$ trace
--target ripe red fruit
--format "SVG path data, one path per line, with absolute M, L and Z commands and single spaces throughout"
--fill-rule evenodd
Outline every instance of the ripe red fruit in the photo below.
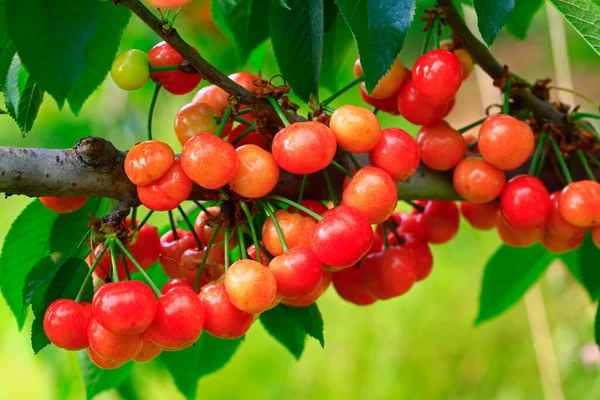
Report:
M 317 289 L 321 282 L 323 273 L 322 264 L 316 257 L 308 247 L 296 247 L 274 258 L 269 264 L 269 269 L 274 276 L 277 284 L 277 294 L 286 298 L 296 298 L 308 295 Z
M 555 235 L 546 229 L 541 237 L 541 243 L 545 249 L 552 253 L 557 254 L 568 252 L 574 250 L 580 246 L 583 242 L 585 236 L 576 236 L 569 238 L 562 238 Z
M 509 170 L 517 168 L 525 162 L 533 153 L 535 144 L 533 131 L 527 124 L 511 116 L 504 114 L 496 114 L 487 118 L 481 126 L 479 131 L 478 144 L 479 149 L 484 159 L 493 165 L 503 170 Z
M 361 273 L 359 267 L 354 266 L 338 271 L 333 274 L 333 285 L 339 295 L 345 300 L 358 305 L 369 305 L 378 300 L 368 293 L 363 283 Z
M 343 268 L 348 267 L 358 262 L 369 251 L 373 237 L 373 232 L 368 218 L 357 209 L 347 205 L 340 205 L 330 211 L 322 220 L 318 222 L 310 237 L 310 246 L 312 251 L 323 264 L 335 268 Z
M 453 180 L 454 188 L 460 196 L 469 201 L 475 203 L 487 203 L 497 198 L 501 194 L 506 182 L 506 179 L 503 171 L 493 166 L 483 159 L 473 157 L 469 157 L 462 160 L 455 168 L 453 174 Z
M 496 227 L 498 215 L 498 204 L 494 202 L 480 204 L 463 201 L 460 204 L 462 214 L 469 223 L 475 228 L 481 230 L 490 230 Z
M 180 277 L 180 260 L 183 253 L 187 250 L 196 247 L 195 240 L 191 232 L 181 229 L 177 229 L 178 240 L 175 240 L 172 230 L 167 231 L 160 239 L 160 249 L 159 262 L 165 274 L 171 278 L 176 278 Z
M 398 92 L 404 82 L 408 72 L 398 57 L 396 58 L 388 71 L 379 81 L 371 93 L 371 97 L 379 99 L 387 98 Z M 360 62 L 360 58 L 357 58 L 354 65 L 353 72 L 357 78 L 363 74 L 363 70 Z
M 131 280 L 105 284 L 94 295 L 92 304 L 92 308 L 95 318 L 104 328 L 117 335 L 129 335 L 138 334 L 146 330 L 154 318 L 156 311 L 157 301 L 153 292 L 148 286 L 141 282 Z
M 216 226 L 213 219 L 210 218 L 205 211 L 201 211 L 197 217 L 194 225 L 194 229 L 203 245 L 207 246 L 208 242 L 213 234 Z M 225 231 L 222 227 L 217 234 L 213 242 L 213 247 L 224 247 L 224 239 Z M 208 214 L 213 217 L 218 216 L 221 209 L 219 206 L 212 206 L 207 208 Z M 233 249 L 238 244 L 234 234 L 230 234 L 229 239 L 229 249 Z
M 387 299 L 399 296 L 409 291 L 416 281 L 415 264 L 414 258 L 411 252 L 400 247 L 393 247 L 387 249 L 382 252 L 367 255 L 360 264 L 360 271 L 363 282 L 368 292 L 375 297 L 379 299 Z
M 239 142 L 234 145 L 234 147 L 238 148 L 244 145 L 252 144 L 257 146 L 263 149 L 268 150 L 268 144 L 266 139 L 256 130 L 255 130 L 245 135 Z M 241 124 L 235 128 L 231 131 L 227 137 L 227 141 L 232 144 L 248 127 L 247 125 Z M 245 114 L 240 117 L 245 117 L 250 114 Z
M 170 94 L 180 95 L 188 93 L 195 89 L 201 80 L 200 74 L 189 74 L 179 70 L 172 70 L 170 71 L 151 72 L 150 76 L 153 81 L 163 86 Z M 148 54 L 151 66 L 161 66 L 180 65 L 185 59 L 167 43 L 163 41 L 154 46 Z
M 381 136 L 381 128 L 376 116 L 368 109 L 351 105 L 345 105 L 336 109 L 332 114 L 330 120 L 330 127 L 339 146 L 346 151 L 353 153 L 362 153 L 371 150 L 377 143 Z
M 378 224 L 388 219 L 396 208 L 398 200 L 396 186 L 394 181 L 387 172 L 379 168 L 367 166 L 360 169 L 352 178 L 347 187 L 343 190 L 342 199 L 342 204 L 348 205 L 356 208 L 366 216 L 371 224 Z
M 253 83 L 261 80 L 256 76 L 246 72 L 238 72 L 230 75 L 229 74 L 229 78 L 250 92 L 255 93 L 258 87 Z
M 395 181 L 402 181 L 408 178 L 415 172 L 419 165 L 420 160 L 419 149 L 416 140 L 405 131 L 398 128 L 388 128 L 383 130 L 379 141 L 369 154 L 369 159 L 372 166 L 380 168 L 387 172 Z
M 432 104 L 423 99 L 418 93 L 412 80 L 408 80 L 403 86 L 398 95 L 397 107 L 400 114 L 408 121 L 416 125 L 430 125 L 444 118 L 450 109 L 450 104 Z
M 213 134 L 217 132 L 218 126 L 214 118 L 215 114 L 211 107 L 206 103 L 193 103 L 195 102 L 184 105 L 177 113 L 174 122 L 174 129 L 178 140 L 183 146 L 192 137 L 198 133 L 211 133 Z
M 451 52 L 444 50 L 433 50 L 418 58 L 414 65 L 412 72 L 412 79 L 419 94 L 426 100 L 434 104 L 443 104 L 448 102 L 453 98 L 460 87 L 462 82 L 462 66 L 459 59 Z
M 172 279 L 165 283 L 161 289 L 161 293 L 164 294 L 177 287 L 184 287 L 189 289 L 193 289 L 192 287 L 186 280 L 177 278 L 176 279 Z
M 363 100 L 368 104 L 384 112 L 389 113 L 393 115 L 399 115 L 398 106 L 398 93 L 395 93 L 388 97 L 382 98 L 377 98 L 369 96 L 366 90 L 365 84 L 361 82 L 360 87 L 360 94 Z
M 152 360 L 158 356 L 163 350 L 155 344 L 146 337 L 146 335 L 142 334 L 142 338 L 143 342 L 142 348 L 138 354 L 133 359 L 134 361 L 139 362 L 148 362 Z
M 284 210 L 276 210 L 274 216 L 280 225 L 283 236 L 289 249 L 297 247 L 309 247 L 310 235 L 318 223 L 311 217 L 304 217 L 298 213 L 294 213 Z M 262 236 L 265 247 L 270 254 L 277 256 L 283 254 L 283 248 L 275 226 L 271 218 L 267 218 L 262 229 Z
M 237 154 L 234 147 L 220 138 L 208 133 L 199 133 L 186 142 L 181 153 L 181 164 L 186 174 L 197 184 L 207 189 L 218 189 L 231 181 L 235 174 L 237 166 Z
M 574 182 L 567 185 L 562 191 L 561 196 L 559 201 L 560 213 L 566 221 L 576 226 L 583 227 L 592 227 L 600 224 L 600 184 L 596 182 L 588 180 Z
M 329 210 L 322 202 L 315 200 L 305 199 L 300 202 L 301 205 L 318 214 L 318 215 L 322 215 L 324 213 Z M 297 212 L 303 216 L 307 217 L 310 215 L 301 210 Z M 291 213 L 295 213 L 296 207 L 290 207 L 288 211 Z
M 497 220 L 497 231 L 500 238 L 507 245 L 514 247 L 528 247 L 540 241 L 543 234 L 543 229 L 538 229 L 528 232 L 515 229 L 508 225 L 502 216 L 499 216 Z
M 424 207 L 424 211 L 420 215 L 417 221 L 418 229 L 414 234 L 427 242 L 439 244 L 446 243 L 457 235 L 459 224 L 459 211 L 454 201 L 438 201 L 432 200 L 430 201 L 417 201 L 416 203 Z
M 87 328 L 92 318 L 92 311 L 90 303 L 78 303 L 69 299 L 61 299 L 53 301 L 46 310 L 43 323 L 44 331 L 49 340 L 56 346 L 68 350 L 80 350 L 88 347 Z
M 465 144 L 463 136 L 456 130 L 451 127 L 446 121 L 442 120 L 434 124 L 428 126 L 424 126 L 419 132 L 417 140 L 419 146 L 421 161 L 431 169 L 443 171 L 448 170 L 454 167 L 463 159 L 465 152 Z
M 182 6 L 187 4 L 191 1 L 189 0 L 148 0 L 148 2 L 152 7 L 163 8 L 174 8 Z
M 274 158 L 278 165 L 285 170 L 291 173 L 300 175 L 313 173 L 322 169 L 328 166 L 334 158 L 336 150 L 336 140 L 332 131 L 325 125 L 318 122 L 310 121 L 308 122 L 295 123 L 280 130 L 274 137 L 271 150 Z
M 141 335 L 118 335 L 106 329 L 94 318 L 89 323 L 87 334 L 89 343 L 89 347 L 93 350 L 96 355 L 106 360 L 123 363 L 133 359 L 140 351 L 143 345 L 143 341 Z
M 531 231 L 542 228 L 546 225 L 550 218 L 552 206 L 549 193 L 543 184 L 538 178 L 527 175 L 520 175 L 512 178 L 506 185 L 500 200 L 500 210 L 506 222 L 515 229 L 523 231 Z
M 232 304 L 237 308 L 250 314 L 258 314 L 269 309 L 277 294 L 277 285 L 276 280 L 272 272 L 267 268 L 255 261 L 246 259 L 241 259 L 232 264 L 226 272 L 224 276 L 224 284 Z
M 241 337 L 248 331 L 254 320 L 254 316 L 238 309 L 232 303 L 223 284 L 212 284 L 204 287 L 200 292 L 199 297 L 203 304 L 204 310 L 204 329 L 212 336 L 225 339 L 233 339 Z
M 197 103 L 205 103 L 209 105 L 213 110 L 215 115 L 220 116 L 225 108 L 227 107 L 228 102 L 229 94 L 219 87 L 214 85 L 210 85 L 203 88 L 199 90 L 193 98 L 192 102 Z
M 224 249 L 221 247 L 216 247 L 212 246 L 210 250 L 205 263 L 202 275 L 199 282 L 199 286 L 200 288 L 206 284 L 215 280 L 222 276 L 224 272 Z M 194 285 L 199 271 L 199 267 L 202 261 L 206 249 L 200 250 L 193 248 L 185 251 L 181 257 L 180 262 L 180 276 L 187 281 L 190 286 Z
M 74 196 L 66 196 L 56 197 L 47 196 L 39 198 L 43 205 L 55 212 L 59 214 L 67 214 L 76 211 L 85 205 L 87 201 L 88 197 Z
M 175 159 L 174 163 L 164 175 L 150 184 L 143 186 L 137 186 L 138 197 L 143 205 L 152 210 L 159 211 L 167 211 L 175 208 L 188 198 L 192 190 L 193 185 L 192 181 L 186 174 L 179 160 Z
M 158 299 L 158 304 L 155 317 L 152 323 L 146 332 L 147 338 L 160 347 L 165 350 L 180 350 L 190 346 L 197 341 L 202 332 L 204 317 L 204 311 L 202 303 L 194 291 L 183 287 L 178 287 L 171 290 Z
M 252 198 L 259 198 L 265 196 L 273 190 L 277 184 L 280 176 L 280 171 L 279 167 L 271 153 L 255 145 L 245 145 L 236 149 L 238 162 L 235 173 L 229 184 L 233 191 L 243 197 Z
M 137 235 L 130 234 L 129 239 L 128 248 L 143 269 L 147 269 L 153 265 L 157 260 L 159 256 L 160 239 L 157 228 L 151 225 L 146 223 L 137 231 Z M 126 222 L 126 226 L 131 226 L 131 220 L 127 217 Z M 135 270 L 135 266 L 131 266 L 130 269 Z M 136 220 L 135 227 L 139 224 Z
M 136 185 L 146 185 L 155 181 L 161 177 L 168 171 L 175 161 L 175 154 L 169 145 L 163 142 L 156 140 L 149 140 L 135 145 L 127 153 L 124 164 L 125 172 L 130 181 Z
M 392 214 L 392 217 L 398 226 L 396 230 L 398 234 L 411 234 L 416 235 L 420 237 L 421 217 L 423 216 L 420 214 L 409 213 L 401 212 Z
M 309 295 L 293 299 L 287 299 L 285 298 L 281 299 L 281 303 L 287 306 L 296 308 L 299 307 L 306 307 L 316 302 L 322 295 L 327 289 L 331 283 L 333 274 L 332 272 L 324 271 L 322 280 L 320 286 L 313 292 Z
M 400 247 L 412 254 L 414 261 L 414 270 L 417 281 L 421 281 L 431 274 L 433 263 L 433 256 L 428 244 L 424 241 L 413 235 L 405 234 L 402 237 L 404 241 Z
M 121 367 L 125 362 L 118 362 L 114 361 L 106 360 L 99 356 L 88 346 L 87 353 L 90 361 L 97 366 L 102 369 L 115 369 Z
M 252 243 L 246 250 L 246 251 L 251 260 L 257 261 L 256 249 L 254 245 Z M 260 263 L 264 266 L 268 266 L 271 259 L 263 250 L 260 250 Z
M 586 228 L 573 225 L 563 218 L 562 214 L 560 212 L 560 205 L 561 191 L 556 191 L 550 196 L 552 204 L 552 208 L 549 221 L 546 226 L 546 230 L 553 234 L 555 236 L 566 239 L 572 238 L 578 236 L 582 236 L 586 233 Z

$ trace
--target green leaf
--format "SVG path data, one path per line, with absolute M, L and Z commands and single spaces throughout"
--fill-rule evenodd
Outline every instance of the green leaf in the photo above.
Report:
M 19 56 L 15 54 L 9 68 L 6 76 L 5 89 L 5 102 L 8 112 L 15 121 L 24 134 L 30 131 L 36 118 L 43 99 L 44 93 L 32 78 L 29 73 L 21 63 Z
M 324 32 L 328 32 L 333 28 L 339 14 L 339 11 L 336 5 L 334 0 L 324 0 L 324 6 L 323 4 L 324 12 Z
M 5 11 L 6 9 L 6 0 L 0 0 L 0 91 L 4 91 L 4 87 L 7 73 L 14 55 L 16 51 L 8 35 L 7 28 Z
M 296 94 L 306 102 L 311 94 L 318 91 L 323 49 L 324 15 L 323 0 L 287 0 L 291 10 L 286 9 L 275 3 L 271 4 L 269 24 L 272 45 L 280 70 Z
M 30 73 L 33 79 L 47 92 L 54 97 L 61 108 L 70 90 L 75 84 L 87 65 L 86 53 L 89 40 L 97 30 L 99 22 L 100 4 L 97 0 L 63 0 L 58 2 L 51 0 L 29 0 L 25 6 L 21 0 L 6 0 L 6 14 L 8 33 L 17 50 L 22 62 Z
M 589 231 L 584 241 L 577 251 L 579 269 L 581 278 L 580 281 L 590 296 L 593 301 L 597 300 L 600 296 L 600 270 L 598 267 L 598 261 L 600 258 L 600 250 L 594 244 Z
M 50 344 L 50 341 L 46 335 L 44 330 L 43 323 L 43 317 L 41 318 L 35 318 L 32 323 L 31 334 L 31 345 L 35 355 L 38 353 L 44 348 Z
M 129 362 L 117 369 L 107 370 L 101 369 L 91 362 L 85 349 L 78 352 L 78 357 L 81 370 L 86 391 L 86 399 L 91 399 L 96 395 L 104 391 L 118 387 L 123 382 L 129 377 L 131 370 L 133 366 L 133 362 Z
M 44 285 L 50 282 L 65 261 L 67 259 L 60 253 L 54 253 L 43 258 L 36 263 L 26 276 L 25 283 L 23 290 L 23 296 L 24 308 L 31 304 L 32 299 L 35 293 L 39 291 L 38 289 L 45 290 Z
M 323 55 L 320 78 L 320 85 L 327 87 L 333 92 L 341 88 L 342 84 L 340 78 L 344 69 L 348 69 L 345 62 L 349 51 L 353 46 L 352 33 L 341 16 L 338 16 L 331 29 L 324 34 Z
M 415 14 L 415 0 L 400 0 L 392 2 L 384 2 L 377 0 L 334 0 L 353 34 L 357 44 L 363 70 L 365 75 L 367 92 L 371 92 L 378 82 L 388 71 L 401 50 L 408 30 Z
M 316 303 L 314 303 L 308 307 L 294 308 L 281 305 L 289 314 L 293 315 L 308 335 L 318 340 L 322 347 L 324 348 L 324 338 L 323 333 L 324 329 L 324 325 L 321 313 Z
M 567 21 L 598 54 L 600 54 L 600 4 L 591 0 L 548 0 Z
M 68 102 L 70 107 L 74 114 L 78 114 L 87 99 L 103 81 L 109 71 L 117 53 L 123 32 L 128 23 L 131 13 L 126 7 L 116 7 L 112 2 L 100 3 L 100 10 L 98 28 L 87 44 L 86 53 L 86 65 L 71 89 L 68 95 Z
M 501 1 L 493 0 L 473 0 L 473 4 L 477 15 L 479 30 L 486 44 L 490 46 L 508 19 L 515 5 L 515 0 L 505 0 Z
M 515 0 L 515 5 L 506 23 L 506 27 L 507 31 L 517 38 L 521 40 L 525 39 L 533 18 L 544 2 L 544 0 Z
M 192 346 L 183 350 L 175 352 L 169 352 L 163 351 L 159 357 L 171 375 L 179 391 L 188 399 L 196 399 L 196 393 L 198 380 L 202 377 L 220 369 L 229 361 L 241 343 L 244 337 L 233 340 L 218 339 L 204 332 L 199 340 Z
M 289 350 L 296 359 L 300 359 L 304 349 L 306 333 L 295 316 L 288 312 L 284 305 L 279 305 L 265 312 L 260 315 L 260 321 L 271 336 Z
M 546 269 L 555 256 L 544 249 L 540 244 L 525 248 L 515 248 L 504 245 L 499 248 L 486 265 L 482 282 L 479 305 L 479 315 L 474 323 L 478 324 L 495 317 L 516 303 L 535 282 Z

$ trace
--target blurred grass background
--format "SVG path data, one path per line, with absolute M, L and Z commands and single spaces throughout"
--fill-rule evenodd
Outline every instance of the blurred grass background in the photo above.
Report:
M 301 360 L 297 361 L 257 323 L 252 328 L 232 361 L 220 371 L 200 380 L 197 398 L 316 399 L 540 399 L 561 398 L 557 391 L 543 392 L 527 312 L 540 315 L 540 304 L 525 307 L 523 301 L 498 318 L 478 327 L 474 326 L 483 265 L 500 243 L 495 233 L 474 231 L 462 220 L 459 235 L 449 244 L 433 247 L 435 263 L 433 274 L 403 297 L 362 308 L 343 302 L 331 288 L 319 303 L 325 322 L 326 349 L 321 349 L 316 341 L 309 340 Z M 152 91 L 151 83 L 138 92 L 128 93 L 117 89 L 109 78 L 75 117 L 69 110 L 58 111 L 55 101 L 47 95 L 33 130 L 24 139 L 7 115 L 0 122 L 0 145 L 58 148 L 71 147 L 77 139 L 89 135 L 101 136 L 113 141 L 118 148 L 125 149 L 146 138 L 146 115 Z M 595 309 L 583 291 L 558 262 L 540 280 L 551 336 L 535 339 L 542 355 L 555 351 L 556 361 L 543 356 L 542 367 L 558 367 L 562 390 L 566 399 L 600 399 L 599 356 L 593 342 L 593 317 Z M 78 399 L 85 396 L 75 354 L 48 347 L 35 357 L 29 344 L 29 323 L 20 333 L 3 298 L 0 303 L 0 395 L 6 399 Z M 212 25 L 202 1 L 196 0 L 195 5 L 179 17 L 178 28 L 205 57 L 228 74 L 240 70 L 256 73 L 261 68 L 264 78 L 279 73 L 268 42 L 256 50 L 247 65 L 240 65 L 234 47 Z M 555 77 L 546 13 L 543 7 L 534 20 L 526 42 L 519 42 L 503 32 L 491 49 L 501 62 L 528 79 Z M 567 42 L 574 87 L 592 98 L 600 98 L 599 58 L 568 25 Z M 152 362 L 148 365 L 136 364 L 131 378 L 140 399 L 181 398 L 166 372 Z M 177 110 L 192 99 L 193 94 L 177 97 L 162 93 L 158 101 L 154 124 L 155 138 L 168 142 L 179 150 L 172 126 Z M 454 112 L 447 120 L 458 128 L 484 116 L 476 78 L 472 77 L 461 87 Z M 136 48 L 148 51 L 158 39 L 140 22 L 132 18 L 120 49 Z M 0 200 L 0 244 L 11 223 L 31 199 L 14 196 Z M 409 34 L 400 58 L 410 67 L 420 53 L 423 37 L 421 23 L 416 23 Z M 336 81 L 338 88 L 352 79 L 352 64 L 357 51 L 351 47 Z M 416 134 L 417 130 L 401 118 L 379 115 L 383 127 L 400 126 Z M 333 106 L 362 103 L 356 89 L 334 101 Z M 159 215 L 150 220 L 157 225 L 165 224 L 165 217 Z M 119 398 L 115 391 L 102 394 L 100 398 Z M 419 7 L 431 6 L 431 2 L 419 1 Z M 325 89 L 320 95 L 324 98 L 330 93 Z

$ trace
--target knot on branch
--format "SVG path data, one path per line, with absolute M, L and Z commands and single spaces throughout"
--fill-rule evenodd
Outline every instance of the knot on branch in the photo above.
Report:
M 123 153 L 116 149 L 112 143 L 99 137 L 90 136 L 81 139 L 74 145 L 73 150 L 78 160 L 85 165 L 100 171 L 106 171 L 114 169 L 115 165 L 121 165 L 122 163 Z

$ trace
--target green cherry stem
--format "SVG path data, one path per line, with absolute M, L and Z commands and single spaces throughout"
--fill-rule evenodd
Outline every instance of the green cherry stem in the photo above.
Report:
M 138 207 L 133 207 L 131 211 L 131 218 L 130 222 L 129 229 L 135 229 L 135 225 L 137 217 L 137 213 Z
M 116 239 L 115 242 L 116 244 L 127 257 L 131 261 L 147 283 L 151 288 L 154 292 L 157 297 L 161 297 L 162 294 L 151 278 L 148 275 L 132 254 L 120 240 Z
M 429 45 L 429 41 L 431 40 L 432 33 L 433 31 L 438 17 L 436 15 L 432 25 L 427 29 L 421 52 L 422 56 L 428 52 Z
M 146 215 L 140 222 L 135 229 L 135 231 L 139 231 L 147 222 L 154 212 L 153 210 L 150 210 Z
M 334 160 L 332 160 L 331 163 L 333 166 L 342 172 L 347 176 L 351 178 L 355 175 L 349 170 Z
M 85 277 L 83 282 L 79 290 L 75 299 L 76 302 L 79 303 L 83 294 L 86 285 L 99 263 L 102 257 L 106 251 L 109 247 L 106 242 L 105 242 L 101 249 L 99 253 L 96 257 Z M 108 239 L 109 243 L 113 239 Z
M 270 217 L 273 222 L 282 245 L 283 252 L 287 252 L 289 250 L 279 223 L 275 217 L 273 212 L 270 207 L 271 206 L 267 203 L 263 203 L 263 207 L 268 216 Z M 258 256 L 258 252 L 257 252 L 257 258 Z
M 155 87 L 155 88 L 152 99 L 150 104 L 150 108 L 148 114 L 147 131 L 148 129 L 148 140 L 152 140 L 152 124 L 154 112 L 155 107 L 160 90 L 162 86 L 161 85 L 157 83 Z
M 596 114 L 581 112 L 575 112 L 570 115 L 571 119 L 576 120 L 581 118 L 585 118 L 600 119 L 600 115 Z
M 576 154 L 580 161 L 590 180 L 594 181 L 595 182 L 597 181 L 592 171 L 583 151 L 581 149 L 577 149 L 579 150 L 576 150 Z
M 255 130 L 257 126 L 256 123 L 252 123 L 248 128 L 243 131 L 236 139 L 231 142 L 232 145 L 234 146 L 238 143 L 246 136 Z
M 566 164 L 564 157 L 559 148 L 556 142 L 551 138 L 550 137 L 549 142 L 556 157 L 563 175 L 567 182 L 568 183 L 572 183 L 572 177 Z
M 337 91 L 327 98 L 321 102 L 321 106 L 326 106 L 329 104 L 344 93 L 365 80 L 365 76 L 361 74 L 361 76 L 355 79 Z
M 401 245 L 405 242 L 397 232 L 394 226 L 388 221 L 384 221 L 383 225 L 384 225 L 390 230 L 397 240 L 398 245 Z
M 376 115 L 378 114 L 380 110 L 376 107 L 374 107 L 372 111 L 373 114 Z
M 384 248 L 387 249 L 389 248 L 389 242 L 387 232 L 387 228 L 385 224 L 383 223 L 381 224 L 383 240 L 384 244 Z
M 538 177 L 539 177 L 546 163 L 547 157 L 547 152 L 548 152 L 547 148 L 544 148 L 540 158 L 539 163 L 535 172 L 535 176 Z
M 240 257 L 243 259 L 247 259 L 247 254 L 244 237 L 243 229 L 241 225 L 237 225 L 236 230 L 238 235 L 238 239 L 240 251 Z
M 177 65 L 157 66 L 150 66 L 150 72 L 155 72 L 168 71 L 177 70 L 179 67 L 178 63 Z
M 193 287 L 196 292 L 199 288 L 199 283 L 209 254 L 216 237 L 222 226 L 220 223 L 215 229 L 208 242 L 206 247 L 204 251 L 203 257 L 199 266 L 198 271 Z
M 531 164 L 529 170 L 529 175 L 534 175 L 537 170 L 537 166 L 544 148 L 545 143 L 548 137 L 548 133 L 544 131 L 540 134 L 537 146 L 535 150 Z
M 267 98 L 270 103 L 278 115 L 285 126 L 289 126 L 291 124 L 290 123 L 278 102 L 270 95 L 268 95 Z
M 485 117 L 470 124 L 465 126 L 462 128 L 458 129 L 458 132 L 462 134 L 477 126 L 481 125 L 487 118 L 488 117 Z
M 207 205 L 195 200 L 193 200 L 194 204 L 209 216 L 211 215 L 207 209 L 207 207 L 209 207 L 213 205 L 211 204 L 207 206 Z
M 118 269 L 118 262 L 116 249 L 115 245 L 115 241 L 119 241 L 118 238 L 117 240 L 113 240 L 109 243 L 111 262 L 111 278 L 113 282 L 119 282 Z
M 183 7 L 184 6 L 180 6 L 176 11 L 174 14 L 172 19 L 169 24 L 170 24 L 171 27 L 173 27 L 176 19 L 179 14 L 181 11 Z
M 326 169 L 321 170 L 321 171 L 327 187 L 330 195 L 331 201 L 333 202 L 334 206 L 338 206 L 339 204 L 336 198 L 334 190 L 328 173 Z
M 187 215 L 181 206 L 178 206 L 177 208 L 193 236 L 197 246 L 198 250 L 202 250 L 203 246 L 193 225 L 189 219 Z
M 226 272 L 229 267 L 230 262 L 229 255 L 229 245 L 230 231 L 229 226 L 226 226 L 224 232 L 224 271 Z
M 126 254 L 121 254 L 121 257 L 125 271 L 127 280 L 132 280 L 131 275 L 131 271 L 130 273 L 129 268 L 126 256 L 124 255 Z
M 402 201 L 416 209 L 421 212 L 423 212 L 424 211 L 424 207 L 410 200 L 402 200 Z
M 440 47 L 440 19 L 436 17 L 432 28 L 434 31 L 432 35 L 433 35 L 433 45 L 434 49 L 439 49 Z
M 305 187 L 307 182 L 308 176 L 309 175 L 305 174 L 302 179 L 300 188 L 298 196 L 297 203 L 301 204 L 304 195 Z M 298 213 L 299 211 L 298 207 L 297 209 L 296 207 L 294 213 Z
M 252 122 L 237 116 L 233 118 L 231 118 L 235 121 L 245 125 L 249 126 L 253 124 Z
M 508 80 L 506 83 L 504 99 L 503 108 L 503 114 L 505 114 L 509 115 L 510 113 L 510 106 L 509 102 L 511 94 L 512 82 L 513 84 L 512 80 Z
M 246 216 L 255 248 L 256 252 L 256 261 L 261 263 L 260 256 L 259 245 L 259 241 L 256 232 L 251 213 L 246 203 L 240 200 L 239 204 Z
M 91 226 L 81 239 L 77 247 L 77 250 L 79 250 L 83 244 L 84 244 L 86 240 L 90 235 L 93 229 Z
M 267 198 L 287 204 L 303 211 L 312 217 L 319 221 L 323 219 L 323 217 L 309 209 L 305 207 L 300 204 L 281 196 L 277 195 L 269 195 Z
M 592 163 L 596 165 L 596 167 L 600 168 L 600 161 L 594 157 L 592 155 L 588 154 L 588 158 Z
M 177 227 L 175 223 L 173 215 L 172 210 L 169 210 L 168 213 L 169 220 L 171 228 L 173 235 L 173 240 L 175 241 L 179 240 L 179 236 L 177 232 Z
M 361 165 L 353 154 L 349 152 L 346 152 L 347 155 L 353 164 L 355 168 L 357 170 L 361 168 Z
M 217 130 L 215 135 L 220 138 L 222 134 L 225 126 L 227 123 L 232 110 L 231 106 L 229 105 L 226 109 L 224 114 L 220 122 Z
M 237 114 L 238 116 L 243 115 L 249 113 L 253 112 L 252 111 L 252 108 L 245 108 L 245 109 L 238 111 Z

